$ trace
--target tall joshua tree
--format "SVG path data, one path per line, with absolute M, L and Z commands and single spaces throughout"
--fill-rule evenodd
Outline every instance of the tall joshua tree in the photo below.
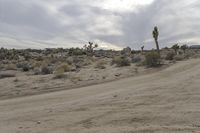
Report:
M 152 34 L 155 41 L 158 54 L 160 54 L 159 46 L 158 41 L 159 32 L 157 26 L 155 26 L 153 31 Z
M 180 47 L 183 51 L 185 55 L 186 52 L 186 49 L 188 49 L 188 47 L 185 43 L 185 45 L 183 45 Z
M 175 44 L 172 46 L 172 49 L 174 49 L 176 56 L 178 53 L 178 49 L 180 48 L 178 44 L 179 43 Z
M 142 46 L 141 48 L 141 52 L 143 55 L 144 47 L 145 46 Z

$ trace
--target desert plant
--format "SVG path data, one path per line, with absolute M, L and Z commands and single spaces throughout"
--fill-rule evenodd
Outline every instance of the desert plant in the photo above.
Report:
M 177 61 L 181 61 L 185 59 L 184 55 L 177 55 L 173 57 L 175 58 L 174 59 Z
M 165 58 L 167 60 L 173 60 L 175 55 L 173 52 L 169 52 L 169 54 L 168 52 Z
M 127 47 L 125 48 L 121 51 L 121 54 L 124 56 L 130 56 L 131 54 L 131 48 L 129 47 Z
M 68 72 L 72 70 L 72 66 L 67 63 L 62 63 L 62 64 L 58 66 L 58 70 L 59 68 L 64 70 L 64 72 Z
M 141 48 L 141 52 L 142 54 L 144 50 L 144 46 L 142 46 Z
M 5 66 L 5 69 L 8 70 L 16 70 L 17 68 L 15 64 L 9 64 Z
M 41 73 L 41 69 L 38 67 L 34 67 L 33 72 L 34 75 L 40 75 Z
M 41 69 L 41 74 L 45 75 L 50 74 L 52 74 L 52 70 L 49 70 L 51 69 L 47 67 L 49 66 L 42 66 Z
M 132 59 L 132 63 L 138 63 L 142 61 L 142 58 L 138 55 L 134 56 Z
M 64 72 L 65 72 L 63 68 L 57 68 L 54 72 L 54 78 L 57 79 L 64 78 L 65 76 Z
M 179 48 L 180 48 L 178 44 L 175 44 L 170 48 L 174 49 L 176 56 L 177 54 L 177 52 Z
M 70 78 L 72 82 L 76 84 L 77 82 L 82 81 L 81 77 L 79 77 L 75 76 L 77 77 L 72 77 Z
M 183 45 L 180 47 L 183 51 L 185 55 L 186 49 L 188 49 L 188 46 L 186 44 L 184 45 Z
M 76 56 L 81 55 L 85 55 L 86 54 L 84 50 L 79 48 L 70 48 L 68 54 L 71 56 L 75 55 Z
M 97 62 L 95 66 L 95 68 L 101 69 L 105 69 L 106 67 L 104 66 L 108 63 L 104 60 L 101 60 L 97 61 Z
M 94 44 L 93 42 L 88 42 L 88 46 L 87 44 L 85 45 L 84 46 L 85 51 L 87 55 L 92 56 L 94 55 L 94 48 L 97 48 L 98 46 L 98 44 Z
M 129 66 L 130 66 L 130 62 L 131 63 L 129 59 L 127 57 L 121 56 L 116 56 L 118 57 L 114 57 L 112 60 L 112 64 L 116 64 L 118 67 Z
M 160 54 L 159 46 L 158 41 L 159 32 L 157 26 L 155 26 L 153 31 L 152 34 L 155 41 L 156 47 L 157 49 L 157 53 Z
M 161 59 L 159 54 L 153 51 L 154 52 L 147 53 L 145 57 L 145 63 L 147 67 L 156 67 L 160 65 L 161 63 Z
M 22 69 L 24 72 L 28 72 L 30 70 L 30 66 L 28 64 L 24 64 L 22 67 Z

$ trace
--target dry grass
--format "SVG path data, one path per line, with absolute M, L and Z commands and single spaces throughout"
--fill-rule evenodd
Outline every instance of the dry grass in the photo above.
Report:
M 58 67 L 60 68 L 57 68 L 54 72 L 54 78 L 57 79 L 65 78 L 65 73 L 64 75 L 65 71 L 64 68 Z
M 63 63 L 56 68 L 59 69 L 61 70 L 61 69 L 65 71 L 63 72 L 68 72 L 72 70 L 72 66 L 67 63 Z
M 105 69 L 106 67 L 104 66 L 108 63 L 104 60 L 98 60 L 95 65 L 95 68 L 101 69 Z
M 6 70 L 17 70 L 16 64 L 7 64 L 5 67 Z
M 73 77 L 72 76 L 71 81 L 76 84 L 78 81 L 82 81 L 81 77 Z
M 112 64 L 116 64 L 118 67 L 129 66 L 130 66 L 131 62 L 127 57 L 121 56 L 117 56 L 113 58 L 112 63 Z

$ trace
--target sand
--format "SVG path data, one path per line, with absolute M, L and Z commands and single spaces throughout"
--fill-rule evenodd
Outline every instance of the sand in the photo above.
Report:
M 116 81 L 95 85 L 45 94 L 8 99 L 0 101 L 0 133 L 181 133 L 200 132 L 200 87 L 199 89 L 200 83 L 200 59 L 193 59 L 177 63 L 161 71 L 149 74 L 122 79 Z
M 142 74 L 151 73 L 158 70 L 158 68 L 154 68 L 154 69 L 142 67 L 137 67 L 135 63 L 130 66 L 122 67 L 118 67 L 112 66 L 109 64 L 107 64 L 105 69 L 100 69 L 96 68 L 92 65 L 90 65 L 80 69 L 79 71 L 69 72 L 65 73 L 65 77 L 60 79 L 54 79 L 55 75 L 54 74 L 46 75 L 34 75 L 30 73 L 23 72 L 17 71 L 3 71 L 6 72 L 11 73 L 15 73 L 16 77 L 10 78 L 0 79 L 0 100 L 4 99 L 8 99 L 18 97 L 24 96 L 35 95 L 45 93 L 58 91 L 63 90 L 67 90 L 81 87 L 108 82 L 121 79 L 127 77 L 137 76 Z M 160 70 L 168 66 L 166 65 L 162 66 L 164 67 L 159 68 Z

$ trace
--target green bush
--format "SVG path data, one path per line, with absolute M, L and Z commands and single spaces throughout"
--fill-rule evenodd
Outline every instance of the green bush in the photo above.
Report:
M 156 67 L 160 65 L 161 64 L 161 60 L 160 55 L 156 52 L 149 52 L 151 53 L 147 53 L 145 56 L 145 62 L 146 66 L 151 67 Z
M 126 57 L 122 56 L 116 56 L 118 57 L 114 57 L 112 61 L 112 64 L 116 64 L 118 67 L 129 66 L 130 66 L 131 61 Z

